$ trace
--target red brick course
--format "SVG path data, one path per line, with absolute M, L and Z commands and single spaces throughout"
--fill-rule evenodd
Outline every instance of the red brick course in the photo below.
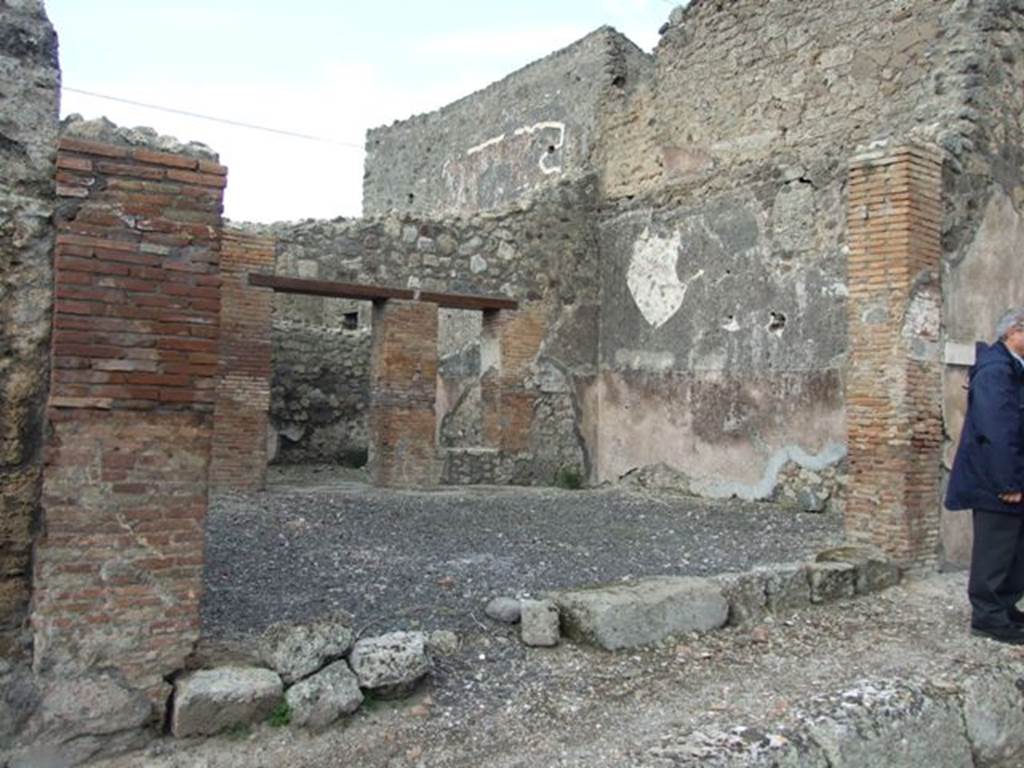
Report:
M 941 407 L 941 365 L 938 354 L 941 295 L 939 279 L 941 248 L 941 158 L 929 151 L 914 147 L 899 147 L 852 161 L 849 179 L 848 324 L 850 337 L 850 365 L 847 383 L 847 401 L 850 484 L 845 526 L 850 539 L 873 542 L 907 565 L 924 567 L 934 563 L 938 544 L 940 467 L 942 436 Z M 920 322 L 913 324 L 907 318 L 917 312 Z
M 181 668 L 198 635 L 207 489 L 219 353 L 221 201 L 225 177 L 221 166 L 185 156 L 65 137 L 58 148 L 58 194 L 66 200 L 57 224 L 52 382 L 48 413 L 52 428 L 44 470 L 42 507 L 44 527 L 35 551 L 32 616 L 36 667 L 74 670 L 92 667 L 113 667 L 150 694 L 158 710 L 167 701 L 165 676 Z
M 221 260 L 222 287 L 220 353 L 221 379 L 216 399 L 210 482 L 214 488 L 257 489 L 265 485 L 267 462 L 267 434 L 273 357 L 271 319 L 273 300 L 273 290 L 248 285 L 248 275 L 253 272 L 273 273 L 275 241 L 228 230 L 224 233 Z
M 369 468 L 372 481 L 379 485 L 396 486 L 436 485 L 439 480 L 440 466 L 437 445 L 437 418 L 436 414 L 438 309 L 436 304 L 399 300 L 389 300 L 374 304 L 371 362 L 371 397 L 368 417 L 369 437 Z

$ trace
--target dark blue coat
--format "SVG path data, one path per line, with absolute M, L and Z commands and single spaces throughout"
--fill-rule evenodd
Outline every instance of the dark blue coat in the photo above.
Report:
M 991 346 L 981 343 L 977 345 L 976 361 L 969 374 L 968 408 L 944 503 L 948 509 L 973 509 L 1024 514 L 1024 504 L 1006 504 L 999 499 L 999 494 L 1024 491 L 1024 369 L 1001 341 Z

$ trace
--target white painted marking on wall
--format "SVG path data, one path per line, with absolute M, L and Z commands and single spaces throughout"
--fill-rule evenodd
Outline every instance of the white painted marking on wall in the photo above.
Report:
M 566 127 L 563 122 L 555 121 L 547 121 L 543 122 L 539 122 L 531 126 L 523 127 L 519 128 L 514 131 L 514 136 L 531 135 L 537 131 L 550 129 L 559 131 L 559 136 L 557 142 L 552 145 L 556 151 L 564 146 L 566 131 Z M 550 153 L 545 150 L 542 154 L 539 160 L 539 166 L 542 172 L 547 175 L 562 172 L 561 166 L 547 166 L 546 163 Z
M 800 445 L 791 445 L 783 447 L 773 453 L 767 462 L 762 477 L 757 483 L 747 484 L 736 482 L 694 481 L 693 488 L 698 494 L 718 498 L 727 498 L 734 496 L 746 500 L 766 499 L 770 497 L 777 483 L 779 473 L 785 464 L 790 460 L 804 468 L 817 471 L 835 464 L 846 456 L 847 450 L 844 444 L 830 442 L 817 454 L 808 454 Z
M 466 153 L 468 157 L 478 153 L 490 147 L 502 143 L 506 137 L 506 133 L 501 135 L 494 137 L 468 149 Z
M 652 236 L 646 227 L 633 245 L 633 254 L 627 274 L 627 284 L 635 303 L 646 321 L 654 328 L 659 328 L 678 312 L 682 305 L 690 285 L 704 275 L 704 269 L 700 270 L 685 281 L 680 281 L 677 272 L 677 264 L 682 241 L 682 234 L 677 232 L 670 238 Z

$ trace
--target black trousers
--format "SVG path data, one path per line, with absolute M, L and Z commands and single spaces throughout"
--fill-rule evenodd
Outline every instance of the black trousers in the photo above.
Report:
M 989 627 L 1006 625 L 1010 622 L 1006 612 L 1024 597 L 1024 515 L 1008 514 L 976 509 L 973 513 L 973 544 L 968 589 L 968 594 L 972 609 L 972 625 Z

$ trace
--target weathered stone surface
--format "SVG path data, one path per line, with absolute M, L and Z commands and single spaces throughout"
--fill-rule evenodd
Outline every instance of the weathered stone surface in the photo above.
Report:
M 768 614 L 768 599 L 766 589 L 767 573 L 763 571 L 751 571 L 742 573 L 722 574 L 714 577 L 714 581 L 719 584 L 729 605 L 728 624 L 740 626 L 755 623 Z
M 802 608 L 810 604 L 810 587 L 806 567 L 802 564 L 780 564 L 757 569 L 766 575 L 765 585 L 766 589 L 767 605 L 771 613 Z
M 357 710 L 364 699 L 356 677 L 343 659 L 328 666 L 318 673 L 294 685 L 287 690 L 285 697 L 291 711 L 291 725 L 316 729 L 325 728 L 344 714 L 349 714 Z
M 810 589 L 810 599 L 812 603 L 822 603 L 855 596 L 855 578 L 856 572 L 854 566 L 848 563 L 836 562 L 816 562 L 808 564 L 807 571 Z
M 523 643 L 529 646 L 540 647 L 549 647 L 557 645 L 560 638 L 559 623 L 559 612 L 557 606 L 551 600 L 524 600 L 522 604 L 521 627 L 521 638 Z
M 17 686 L 15 691 L 3 691 L 3 702 L 10 702 L 13 694 L 21 707 L 33 706 L 34 710 L 26 722 L 23 709 L 19 729 L 9 741 L 0 731 L 0 749 L 15 740 L 20 747 L 11 754 L 10 765 L 25 768 L 40 766 L 69 766 L 81 764 L 92 758 L 113 755 L 142 745 L 148 737 L 144 729 L 153 716 L 153 704 L 141 693 L 129 688 L 119 679 L 107 674 L 94 674 L 71 678 L 5 679 L 1 682 Z M 0 718 L 4 707 L 0 703 Z
M 2 155 L 3 173 L 0 183 L 0 655 L 18 649 L 18 631 L 25 618 L 29 601 L 33 520 L 38 516 L 45 404 L 49 380 L 49 343 L 51 338 L 53 217 L 55 206 L 54 164 L 58 125 L 60 77 L 57 50 L 57 38 L 41 2 L 6 3 L 0 9 L 0 120 L 3 127 Z
M 358 680 L 361 688 L 370 690 L 376 695 L 383 698 L 394 698 L 406 695 L 412 691 L 420 680 L 430 671 L 431 665 L 425 650 L 425 639 L 422 633 L 395 632 L 378 637 L 358 641 L 353 648 L 348 661 Z
M 461 646 L 461 642 L 459 636 L 454 632 L 443 630 L 430 632 L 426 639 L 426 651 L 429 656 L 450 656 L 456 654 Z
M 267 717 L 280 702 L 283 691 L 281 679 L 275 672 L 259 668 L 226 667 L 217 669 L 197 671 L 176 680 L 171 725 L 172 734 L 177 737 L 211 735 L 240 724 L 255 722 Z
M 486 606 L 485 611 L 486 615 L 495 620 L 509 624 L 513 624 L 520 621 L 522 608 L 520 599 L 503 597 L 493 598 Z
M 925 695 L 922 691 L 898 685 L 861 683 L 817 709 L 806 722 L 806 733 L 824 749 L 830 768 L 915 768 L 919 766 L 942 766 L 970 768 L 975 765 L 958 702 L 952 697 Z
M 1010 759 L 1024 755 L 1024 680 L 1019 673 L 1009 669 L 1000 669 L 970 676 L 962 684 L 964 721 L 976 764 L 980 766 L 990 766 L 1011 765 Z
M 11 664 L 0 659 L 0 745 L 8 743 L 19 733 L 40 704 L 41 695 L 34 677 L 27 666 Z
M 277 623 L 267 628 L 259 642 L 261 660 L 277 672 L 286 686 L 312 674 L 329 662 L 345 655 L 351 647 L 353 641 L 352 618 L 347 614 L 337 614 L 313 621 L 297 624 L 286 622 Z
M 867 594 L 889 588 L 899 583 L 901 575 L 899 566 L 880 550 L 872 546 L 848 545 L 823 551 L 816 556 L 817 562 L 836 562 L 852 564 L 856 568 L 855 585 L 857 594 Z
M 608 651 L 647 645 L 674 634 L 692 631 L 707 631 L 724 625 L 728 616 L 728 604 L 720 586 L 707 579 L 687 577 L 664 577 L 627 584 L 610 585 L 557 593 L 551 596 L 562 614 L 563 631 L 574 641 L 591 643 Z

